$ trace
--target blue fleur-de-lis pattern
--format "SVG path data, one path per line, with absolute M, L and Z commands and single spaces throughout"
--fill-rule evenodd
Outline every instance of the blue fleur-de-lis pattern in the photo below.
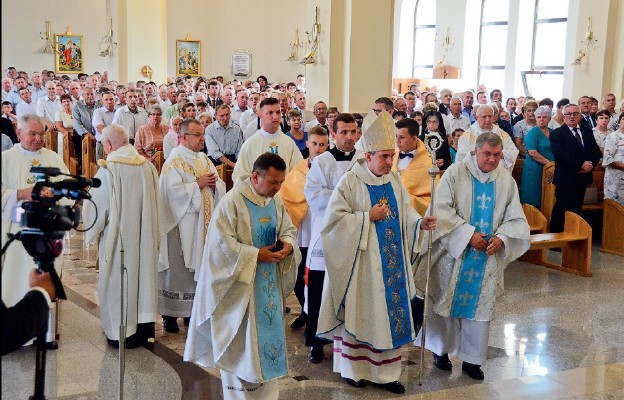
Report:
M 465 251 L 464 258 L 460 266 L 451 311 L 451 317 L 473 319 L 476 313 L 487 260 L 486 251 L 479 251 L 468 245 Z M 486 233 L 486 241 L 491 237 L 495 203 L 495 182 L 483 183 L 473 177 L 473 200 L 470 224 L 476 227 L 476 232 Z
M 389 205 L 390 211 L 387 218 L 375 222 L 375 226 L 381 255 L 382 272 L 385 288 L 385 294 L 393 345 L 394 349 L 412 341 L 412 333 L 408 297 L 407 292 L 400 223 L 398 208 L 392 185 L 389 181 L 384 185 L 373 186 L 367 185 L 372 204 L 382 203 Z
M 282 300 L 278 276 L 278 267 L 276 263 L 260 262 L 257 264 L 254 285 L 254 290 L 256 325 L 258 336 L 258 352 L 263 376 L 265 380 L 277 378 L 287 374 L 287 367 Z M 264 247 L 275 243 L 277 238 L 277 213 L 274 199 L 265 207 L 259 206 L 245 199 L 250 216 L 253 241 L 253 245 L 258 248 Z

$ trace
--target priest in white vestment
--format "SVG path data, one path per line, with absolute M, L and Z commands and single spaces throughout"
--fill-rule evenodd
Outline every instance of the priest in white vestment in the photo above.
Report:
M 204 246 L 207 230 L 214 207 L 226 191 L 225 183 L 219 177 L 216 169 L 206 154 L 202 152 L 204 145 L 204 128 L 197 120 L 187 119 L 182 123 L 180 131 L 180 145 L 172 150 L 162 169 L 159 181 L 159 214 L 160 250 L 158 266 L 158 311 L 163 317 L 165 331 L 174 333 L 180 331 L 176 319 L 181 316 L 188 325 L 195 294 L 196 280 Z
M 286 342 L 283 317 L 284 299 L 293 289 L 301 256 L 297 243 L 297 232 L 280 197 L 276 195 L 286 176 L 286 164 L 276 154 L 264 153 L 256 161 L 250 178 L 235 181 L 233 189 L 218 204 L 211 221 L 202 261 L 184 356 L 184 360 L 206 367 L 220 369 L 224 399 L 279 399 L 278 378 L 286 376 L 288 371 Z
M 12 222 L 13 210 L 25 201 L 32 201 L 32 190 L 35 184 L 35 178 L 30 172 L 31 167 L 35 166 L 59 168 L 62 173 L 69 173 L 62 159 L 54 152 L 43 147 L 45 140 L 45 120 L 35 115 L 31 114 L 18 117 L 17 134 L 20 142 L 8 150 L 2 153 L 2 246 L 8 241 L 7 233 L 18 233 L 22 228 L 16 223 Z M 14 242 L 7 249 L 2 267 L 2 299 L 7 307 L 11 307 L 21 300 L 29 290 L 29 274 L 33 268 L 37 267 L 32 257 L 26 251 L 21 242 Z M 52 303 L 50 315 L 47 341 L 50 347 L 55 348 L 55 339 L 56 303 Z M 62 256 L 55 259 L 55 267 L 60 277 L 62 267 Z M 52 195 L 48 188 L 44 188 L 42 195 Z M 64 177 L 56 177 L 51 180 L 62 180 Z
M 279 103 L 276 98 L 265 98 L 259 105 L 260 110 L 261 128 L 243 143 L 232 176 L 234 182 L 239 179 L 244 180 L 250 176 L 252 171 L 252 167 L 257 158 L 265 152 L 270 152 L 278 155 L 283 159 L 286 164 L 288 173 L 298 163 L 303 159 L 303 158 L 293 139 L 285 135 L 280 129 L 280 123 L 282 119 Z
M 83 223 L 85 228 L 92 226 L 85 234 L 85 243 L 90 244 L 97 242 L 99 246 L 98 255 L 99 266 L 98 289 L 101 322 L 106 336 L 110 344 L 117 346 L 120 339 L 119 323 L 123 320 L 126 326 L 126 347 L 131 348 L 147 344 L 150 338 L 154 338 L 154 326 L 157 316 L 157 303 L 156 296 L 159 235 L 158 228 L 158 174 L 153 164 L 140 155 L 129 142 L 128 134 L 121 125 L 113 124 L 103 129 L 101 140 L 106 157 L 95 176 L 102 181 L 101 187 L 90 189 L 93 202 L 84 202 Z M 121 277 L 120 270 L 125 267 L 124 286 L 124 315 L 120 315 L 121 289 Z
M 503 292 L 504 270 L 508 264 L 523 254 L 530 246 L 530 230 L 521 206 L 515 181 L 507 170 L 498 166 L 504 152 L 502 141 L 497 134 L 489 132 L 481 134 L 476 140 L 476 155 L 468 155 L 461 161 L 452 165 L 441 178 L 435 194 L 436 203 L 433 212 L 439 219 L 438 227 L 433 236 L 432 261 L 428 293 L 430 309 L 427 313 L 426 348 L 433 352 L 435 366 L 443 370 L 452 370 L 448 353 L 463 361 L 462 369 L 473 379 L 482 380 L 484 376 L 480 366 L 485 363 L 488 349 L 489 326 L 492 319 L 496 297 Z M 424 249 L 419 257 L 417 274 L 415 279 L 420 298 L 424 298 L 428 250 Z
M 457 152 L 455 160 L 456 163 L 461 163 L 467 155 L 474 151 L 477 139 L 483 132 L 493 132 L 501 138 L 503 144 L 502 161 L 501 166 L 512 173 L 519 151 L 515 145 L 512 138 L 503 130 L 494 124 L 494 109 L 489 105 L 481 105 L 477 111 L 477 121 L 471 125 L 470 129 L 460 136 L 457 147 Z
M 396 173 L 391 171 L 395 150 L 394 134 L 395 128 L 393 118 L 384 110 L 377 116 L 370 112 L 365 119 L 366 128 L 360 141 L 365 154 L 339 181 L 331 196 L 325 213 L 322 236 L 327 270 L 317 332 L 318 336 L 334 340 L 334 372 L 338 372 L 349 385 L 356 387 L 366 386 L 369 382 L 393 393 L 402 393 L 406 390 L 399 380 L 401 373 L 401 346 L 412 342 L 415 337 L 410 301 L 416 295 L 411 267 L 423 240 L 419 229 L 435 229 L 436 219 L 431 216 L 423 218 L 410 206 L 410 198 Z

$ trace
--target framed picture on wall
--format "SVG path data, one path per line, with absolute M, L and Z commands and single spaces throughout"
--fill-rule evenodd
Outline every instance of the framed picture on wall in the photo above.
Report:
M 55 34 L 55 46 L 58 51 L 55 58 L 55 72 L 58 74 L 73 74 L 84 73 L 84 41 L 82 35 Z
M 201 69 L 200 63 L 201 57 L 200 40 L 176 40 L 176 76 L 184 75 L 199 76 Z

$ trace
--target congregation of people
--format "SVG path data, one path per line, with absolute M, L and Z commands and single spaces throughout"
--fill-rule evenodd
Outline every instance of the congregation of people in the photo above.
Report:
M 46 132 L 70 138 L 80 166 L 83 137 L 92 135 L 101 187 L 91 189 L 92 201 L 81 205 L 86 244 L 98 244 L 98 290 L 102 328 L 110 345 L 131 348 L 150 344 L 160 320 L 166 333 L 180 334 L 180 321 L 189 327 L 183 359 L 201 366 L 220 369 L 224 398 L 279 398 L 278 379 L 288 374 L 285 300 L 293 290 L 302 311 L 288 328 L 303 331 L 310 364 L 321 364 L 329 358 L 326 345 L 333 345 L 332 367 L 351 387 L 374 385 L 393 393 L 403 393 L 401 347 L 421 344 L 422 303 L 427 299 L 429 324 L 424 337 L 436 368 L 450 372 L 453 366 L 450 356 L 462 361 L 461 368 L 471 378 L 483 381 L 490 327 L 506 266 L 529 250 L 530 230 L 521 204 L 542 205 L 542 167 L 554 161 L 555 202 L 549 231 L 563 232 L 565 211 L 580 214 L 587 186 L 593 182 L 592 170 L 605 168 L 604 197 L 624 204 L 624 103 L 608 92 L 600 100 L 584 95 L 575 102 L 525 96 L 503 98 L 502 90 L 471 89 L 460 93 L 412 84 L 407 92 L 371 99 L 371 110 L 364 115 L 348 113 L 319 100 L 308 110 L 304 75 L 289 83 L 272 83 L 264 76 L 245 81 L 185 76 L 167 79 L 167 84 L 142 81 L 121 84 L 100 73 L 80 74 L 74 79 L 47 71 L 28 73 L 10 67 L 2 80 L 2 244 L 8 231 L 20 228 L 9 224 L 13 208 L 32 199 L 33 178 L 30 166 L 55 166 L 68 173 L 62 156 L 44 147 Z M 6 259 L 21 268 L 2 268 L 2 297 L 7 306 L 15 305 L 29 290 L 28 275 L 35 263 L 20 245 L 12 245 Z M 126 338 L 120 337 L 120 268 L 126 270 Z M 511 176 L 518 159 L 524 159 L 520 184 Z M 432 138 L 440 138 L 440 148 L 432 153 L 429 144 Z M 218 170 L 231 170 L 231 188 Z M 158 171 L 155 161 L 161 151 L 165 161 Z M 423 244 L 431 234 L 433 247 Z M 432 179 L 436 201 L 432 208 Z M 433 165 L 441 172 L 432 177 Z

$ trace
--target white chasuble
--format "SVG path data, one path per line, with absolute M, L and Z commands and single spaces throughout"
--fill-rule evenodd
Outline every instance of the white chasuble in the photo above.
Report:
M 35 186 L 35 178 L 30 172 L 30 168 L 34 166 L 51 167 L 59 168 L 62 173 L 70 173 L 62 160 L 54 151 L 43 148 L 35 153 L 24 149 L 19 143 L 10 149 L 2 153 L 2 220 L 1 241 L 3 246 L 8 240 L 7 233 L 17 233 L 22 229 L 19 224 L 11 222 L 14 206 L 21 206 L 22 202 L 17 200 L 17 190 Z M 32 257 L 26 251 L 21 242 L 15 241 L 7 248 L 2 268 L 2 298 L 8 308 L 14 305 L 29 291 L 29 275 L 32 269 L 37 267 Z M 62 255 L 55 259 L 55 267 L 60 277 L 62 266 Z M 59 203 L 66 205 L 72 203 L 63 198 Z M 65 177 L 54 177 L 53 182 L 67 178 Z
M 88 227 L 95 223 L 92 228 L 85 233 L 85 243 L 90 244 L 97 241 L 99 245 L 98 256 L 99 263 L 98 288 L 101 321 L 107 338 L 119 341 L 120 311 L 120 270 L 122 266 L 122 257 L 121 253 L 123 249 L 123 263 L 126 271 L 124 292 L 126 308 L 127 337 L 136 333 L 138 324 L 155 322 L 157 318 L 157 268 L 159 239 L 158 222 L 158 176 L 155 167 L 137 152 L 131 144 L 109 153 L 106 160 L 106 166 L 99 169 L 95 176 L 102 181 L 102 186 L 90 190 L 95 206 L 86 201 L 83 213 L 83 225 Z
M 259 324 L 263 324 L 260 313 L 266 317 L 277 306 L 276 313 L 280 313 L 284 299 L 293 289 L 301 256 L 297 243 L 297 233 L 279 196 L 272 199 L 260 196 L 251 188 L 250 179 L 236 181 L 233 188 L 222 200 L 216 208 L 211 220 L 199 275 L 184 356 L 184 360 L 193 362 L 204 367 L 219 368 L 249 383 L 261 383 L 283 376 L 288 368 L 272 370 L 266 367 L 273 362 L 278 362 L 278 346 L 265 345 L 268 339 L 259 332 Z M 275 275 L 265 275 L 257 260 L 258 248 L 254 244 L 254 230 L 251 219 L 256 213 L 249 211 L 254 207 L 265 209 L 272 206 L 276 221 L 275 230 L 265 230 L 265 240 L 278 238 L 293 246 L 293 252 L 274 268 Z M 267 279 L 265 284 L 279 290 L 263 300 L 258 297 L 266 294 L 257 292 L 262 285 L 258 279 Z M 285 337 L 283 322 L 278 328 L 280 333 L 273 335 L 276 343 Z M 258 218 L 265 220 L 264 214 Z

